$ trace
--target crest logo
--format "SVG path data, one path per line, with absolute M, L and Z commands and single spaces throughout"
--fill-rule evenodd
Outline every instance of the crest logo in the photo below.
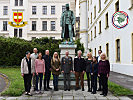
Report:
M 115 28 L 120 29 L 126 27 L 128 25 L 128 21 L 129 19 L 128 14 L 123 11 L 117 11 L 119 12 L 115 12 L 112 17 L 112 23 Z
M 13 22 L 7 22 L 13 27 L 24 27 L 27 23 L 28 22 L 23 22 L 23 12 L 13 12 Z

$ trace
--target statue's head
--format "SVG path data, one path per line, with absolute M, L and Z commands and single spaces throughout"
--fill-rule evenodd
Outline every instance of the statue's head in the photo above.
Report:
M 69 4 L 66 4 L 66 10 L 69 10 Z

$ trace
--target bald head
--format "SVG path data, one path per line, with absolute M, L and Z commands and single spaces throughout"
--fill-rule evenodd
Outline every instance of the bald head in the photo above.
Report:
M 35 54 L 38 52 L 37 48 L 34 48 L 33 51 Z
M 49 55 L 49 50 L 46 50 L 45 53 L 47 55 Z

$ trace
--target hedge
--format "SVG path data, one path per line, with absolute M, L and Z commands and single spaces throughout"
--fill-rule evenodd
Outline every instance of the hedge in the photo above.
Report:
M 20 66 L 21 62 L 21 59 L 25 56 L 25 52 L 28 51 L 33 52 L 33 48 L 38 48 L 38 51 L 43 53 L 44 55 L 45 51 L 45 50 L 49 49 L 50 51 L 51 57 L 55 51 L 56 51 L 60 53 L 59 45 L 61 42 L 61 40 L 51 39 L 53 38 L 48 39 L 47 37 L 38 39 L 35 39 L 31 41 L 23 40 L 25 39 L 13 38 L 8 38 L 0 37 L 0 49 L 1 47 L 0 54 L 0 66 Z M 76 52 L 80 49 L 84 52 L 84 49 L 83 44 L 80 43 L 80 40 L 76 40 L 78 41 L 74 42 L 78 45 L 78 49 L 77 47 Z

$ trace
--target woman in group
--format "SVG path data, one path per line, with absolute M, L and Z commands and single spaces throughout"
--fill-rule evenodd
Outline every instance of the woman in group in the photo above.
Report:
M 21 75 L 23 76 L 24 80 L 25 91 L 25 95 L 27 95 L 32 96 L 30 92 L 31 87 L 32 73 L 34 77 L 34 74 L 35 70 L 33 65 L 33 61 L 30 57 L 30 53 L 28 50 L 26 53 L 26 57 L 23 58 L 21 62 Z
M 43 76 L 45 72 L 45 62 L 43 58 L 42 60 L 42 53 L 40 53 L 39 52 L 38 57 L 35 61 L 35 65 L 36 77 L 36 93 L 38 93 L 38 81 L 40 78 L 40 86 L 39 84 L 40 88 L 40 92 L 41 92 L 42 86 L 42 82 Z
M 87 55 L 88 58 L 85 60 L 86 66 L 86 72 L 87 78 L 88 88 L 88 92 L 91 92 L 92 90 L 90 87 L 90 68 L 92 61 L 92 54 L 89 52 Z
M 102 90 L 102 94 L 100 95 L 107 96 L 108 90 L 108 80 L 110 69 L 110 64 L 108 60 L 106 59 L 106 55 L 107 54 L 103 53 L 101 55 L 101 60 L 99 61 L 98 70 L 98 76 L 102 77 L 101 78 L 101 81 L 103 89 Z
M 97 59 L 94 55 L 93 57 L 93 61 L 90 68 L 91 78 L 91 82 L 92 86 L 91 84 L 93 90 L 92 93 L 92 94 L 96 94 L 97 86 L 97 82 L 98 70 L 98 66 Z
M 61 72 L 61 65 L 58 53 L 56 52 L 55 51 L 52 59 L 51 62 L 52 69 L 53 79 L 54 90 L 57 91 L 58 91 L 58 77 Z

